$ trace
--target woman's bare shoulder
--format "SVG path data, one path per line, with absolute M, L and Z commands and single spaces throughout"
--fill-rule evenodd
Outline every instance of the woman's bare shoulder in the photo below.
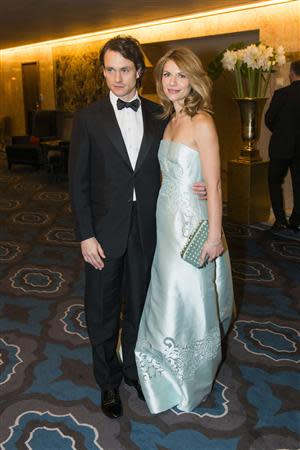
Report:
M 196 137 L 200 135 L 207 134 L 215 133 L 215 126 L 214 121 L 211 115 L 205 111 L 201 111 L 194 116 L 192 120 L 192 124 L 194 133 Z
M 196 126 L 209 125 L 213 125 L 214 123 L 214 121 L 212 117 L 208 112 L 204 111 L 199 111 L 194 117 L 193 115 L 192 121 Z

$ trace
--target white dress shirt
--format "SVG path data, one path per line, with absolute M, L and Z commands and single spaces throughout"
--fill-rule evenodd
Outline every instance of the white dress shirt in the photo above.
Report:
M 131 165 L 134 171 L 135 168 L 144 132 L 142 110 L 141 105 L 136 112 L 130 108 L 124 108 L 118 111 L 117 104 L 118 97 L 110 91 L 110 100 L 112 104 L 117 120 L 128 154 Z M 135 189 L 133 192 L 133 201 L 137 200 L 136 199 Z M 134 97 L 130 100 L 132 101 L 137 98 L 139 98 L 137 92 Z

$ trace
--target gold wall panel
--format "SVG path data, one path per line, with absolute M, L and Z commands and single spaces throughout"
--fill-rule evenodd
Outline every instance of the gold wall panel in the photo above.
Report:
M 270 45 L 283 45 L 288 52 L 300 52 L 300 1 L 295 1 L 288 3 L 268 6 L 233 12 L 225 12 L 221 14 L 199 18 L 159 24 L 150 26 L 135 27 L 125 32 L 139 39 L 141 43 L 157 42 L 161 41 L 218 35 L 253 30 L 259 30 L 260 39 Z M 117 34 L 113 33 L 104 33 L 99 37 L 92 37 L 88 39 L 72 40 L 61 43 L 42 44 L 38 46 L 29 46 L 23 49 L 17 48 L 10 52 L 1 51 L 1 69 L 0 90 L 1 96 L 0 115 L 10 115 L 14 134 L 24 132 L 23 96 L 21 74 L 21 63 L 27 62 L 38 61 L 40 65 L 40 83 L 42 98 L 42 109 L 53 108 L 55 104 L 53 69 L 53 58 L 59 55 L 86 53 L 90 51 L 98 51 L 106 40 Z
M 168 40 L 175 40 L 191 38 L 222 36 L 242 32 L 255 31 L 262 41 L 272 46 L 283 45 L 290 56 L 300 52 L 300 0 L 283 4 L 263 6 L 256 8 L 224 13 L 186 20 L 179 20 L 148 26 L 133 27 L 123 33 L 137 38 L 142 44 L 159 43 Z M 56 107 L 54 81 L 55 77 L 54 68 L 54 61 L 64 56 L 78 56 L 92 52 L 98 52 L 106 40 L 119 33 L 115 31 L 103 33 L 99 36 L 65 41 L 22 48 L 17 48 L 9 52 L 0 51 L 0 115 L 10 116 L 12 125 L 12 134 L 23 134 L 25 129 L 24 119 L 21 63 L 38 61 L 40 69 L 40 91 L 42 99 L 41 105 L 42 109 L 52 109 Z M 222 178 L 224 198 L 227 199 L 227 162 L 237 157 L 240 150 L 241 141 L 237 110 L 228 90 L 225 96 L 226 84 L 221 81 L 216 83 L 214 94 L 215 100 L 215 118 L 220 138 L 222 166 Z M 258 144 L 263 157 L 267 158 L 267 149 L 270 134 L 262 122 L 261 136 Z M 287 83 L 287 75 L 274 74 L 271 83 L 270 96 L 274 89 L 278 87 L 277 77 Z

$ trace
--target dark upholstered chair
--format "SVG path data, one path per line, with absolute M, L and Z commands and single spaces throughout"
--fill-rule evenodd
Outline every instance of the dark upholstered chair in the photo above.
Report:
M 33 137 L 27 136 L 13 136 L 11 144 L 6 146 L 6 151 L 8 167 L 10 170 L 13 164 L 23 164 L 30 165 L 34 166 L 38 168 L 42 167 L 45 163 L 45 152 L 39 144 L 39 140 L 34 141 Z
M 13 136 L 11 144 L 6 146 L 6 150 L 8 166 L 9 170 L 13 164 L 27 164 L 35 166 L 39 168 L 43 166 L 49 167 L 49 156 L 43 142 L 59 140 L 64 141 L 61 143 L 66 145 L 70 139 L 70 135 L 72 122 L 72 114 L 67 112 L 55 110 L 42 110 L 34 112 L 32 126 L 32 136 Z

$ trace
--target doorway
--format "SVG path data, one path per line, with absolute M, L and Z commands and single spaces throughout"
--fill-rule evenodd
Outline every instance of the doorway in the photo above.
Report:
M 26 132 L 29 136 L 32 131 L 32 123 L 33 113 L 40 107 L 39 98 L 39 94 L 40 90 L 39 85 L 39 69 L 38 62 L 32 62 L 28 63 L 22 63 L 22 71 L 23 93 L 24 101 L 25 123 Z

